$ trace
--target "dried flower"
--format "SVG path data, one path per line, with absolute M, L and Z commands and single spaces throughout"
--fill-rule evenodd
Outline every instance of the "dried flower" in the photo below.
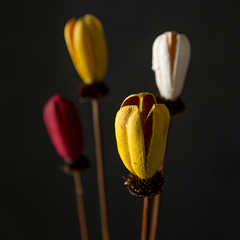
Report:
M 63 158 L 66 163 L 73 163 L 77 161 L 81 156 L 83 142 L 82 137 L 82 129 L 80 120 L 77 109 L 73 103 L 69 100 L 57 94 L 49 99 L 45 105 L 43 109 L 43 117 L 46 128 L 53 144 L 58 154 Z
M 190 59 L 191 50 L 190 43 L 187 37 L 183 34 L 179 34 L 173 31 L 171 32 L 166 32 L 156 38 L 153 44 L 153 49 L 152 68 L 155 72 L 156 83 L 160 93 L 162 97 L 168 100 L 176 100 L 180 95 L 182 91 Z
M 85 84 L 93 84 L 91 83 L 102 81 L 106 74 L 107 69 L 108 59 L 107 46 L 105 38 L 104 30 L 101 23 L 97 18 L 92 15 L 87 14 L 77 20 L 74 18 L 70 19 L 65 26 L 64 33 L 66 44 L 75 67 L 78 73 L 83 80 Z
M 150 93 L 141 93 L 137 94 L 131 95 L 125 99 L 121 106 L 121 107 L 116 116 L 115 125 L 116 137 L 119 154 L 124 164 L 129 171 L 142 179 L 148 179 L 152 178 L 162 164 L 164 158 L 170 118 L 169 112 L 167 108 L 164 104 L 157 104 L 154 96 Z

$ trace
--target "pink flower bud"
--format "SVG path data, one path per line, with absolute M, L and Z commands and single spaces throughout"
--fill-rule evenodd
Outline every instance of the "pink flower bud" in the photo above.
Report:
M 46 128 L 52 142 L 58 154 L 63 158 L 65 162 L 69 163 L 73 163 L 78 160 L 81 155 L 82 147 L 83 143 L 82 136 L 82 129 L 80 120 L 77 109 L 73 103 L 69 100 L 57 94 L 49 99 L 45 105 L 43 109 L 43 117 Z

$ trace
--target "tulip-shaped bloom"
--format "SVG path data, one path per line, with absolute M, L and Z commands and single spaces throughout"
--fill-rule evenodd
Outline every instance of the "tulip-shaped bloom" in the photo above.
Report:
M 164 158 L 170 119 L 170 115 L 167 107 L 163 104 L 157 104 L 153 95 L 149 93 L 141 93 L 132 95 L 125 99 L 121 106 L 121 107 L 116 116 L 115 125 L 116 137 L 119 154 L 124 164 L 129 171 L 142 179 L 148 179 L 152 178 L 162 164 Z
M 68 49 L 74 65 L 78 73 L 83 80 L 85 84 L 90 84 L 102 81 L 106 74 L 107 68 L 108 59 L 107 46 L 105 37 L 104 30 L 100 21 L 95 17 L 88 14 L 77 20 L 74 18 L 70 19 L 65 26 L 64 33 L 66 44 Z
M 43 109 L 43 117 L 46 128 L 53 144 L 58 154 L 63 158 L 65 162 L 71 164 L 76 162 L 81 156 L 83 142 L 82 137 L 82 129 L 80 120 L 77 109 L 73 103 L 69 100 L 59 95 L 55 95 L 49 99 L 49 100 L 45 105 Z
M 180 95 L 182 91 L 190 59 L 191 50 L 190 43 L 187 37 L 183 34 L 179 34 L 173 31 L 174 32 L 166 32 L 156 38 L 153 44 L 152 61 L 152 70 L 154 70 L 155 74 L 156 83 L 161 96 L 167 100 L 173 101 L 177 99 Z

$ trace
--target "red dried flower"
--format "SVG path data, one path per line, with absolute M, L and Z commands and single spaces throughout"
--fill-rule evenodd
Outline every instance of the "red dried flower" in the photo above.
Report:
M 73 163 L 80 158 L 83 144 L 82 135 L 82 129 L 80 120 L 77 109 L 73 103 L 69 100 L 57 94 L 55 96 L 51 97 L 45 105 L 43 109 L 43 117 L 46 128 L 53 144 L 58 154 L 63 158 L 66 163 Z

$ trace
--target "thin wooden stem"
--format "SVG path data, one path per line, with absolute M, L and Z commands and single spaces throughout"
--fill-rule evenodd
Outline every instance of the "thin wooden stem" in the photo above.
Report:
M 150 236 L 149 240 L 156 240 L 157 236 L 157 232 L 159 223 L 160 213 L 161 204 L 162 196 L 162 191 L 161 193 L 157 195 L 154 197 L 153 210 L 151 223 Z M 164 177 L 165 161 L 165 160 L 164 159 L 162 166 L 160 168 L 162 174 Z
M 84 204 L 83 190 L 82 187 L 81 175 L 80 172 L 74 172 L 73 174 L 74 178 L 75 186 L 76 197 L 78 210 L 79 221 L 81 236 L 83 240 L 89 240 L 88 230 L 86 216 Z
M 94 129 L 95 139 L 96 156 L 97 160 L 97 164 L 98 182 L 99 194 L 100 208 L 101 224 L 102 232 L 102 236 L 103 240 L 110 240 L 109 222 L 108 219 L 107 203 L 106 194 L 105 180 L 104 167 L 103 152 L 102 147 L 101 130 L 100 125 L 99 108 L 99 104 L 98 100 L 92 100 L 93 118 Z
M 150 236 L 149 240 L 156 240 L 157 236 L 158 224 L 159 226 L 160 213 L 162 198 L 162 193 L 163 195 L 162 191 L 161 193 L 157 195 L 154 197 L 153 210 L 151 222 Z M 159 169 L 159 171 L 161 171 L 163 177 L 164 177 L 165 167 L 165 162 L 167 149 L 168 145 L 168 140 L 167 142 L 165 152 L 165 157 L 161 166 Z M 169 135 L 169 130 L 168 133 Z M 170 129 L 170 126 L 169 127 Z
M 142 227 L 142 233 L 141 240 L 148 240 L 149 238 L 149 232 L 150 222 L 151 206 L 151 199 L 148 197 L 144 197 L 143 202 L 143 210 Z

